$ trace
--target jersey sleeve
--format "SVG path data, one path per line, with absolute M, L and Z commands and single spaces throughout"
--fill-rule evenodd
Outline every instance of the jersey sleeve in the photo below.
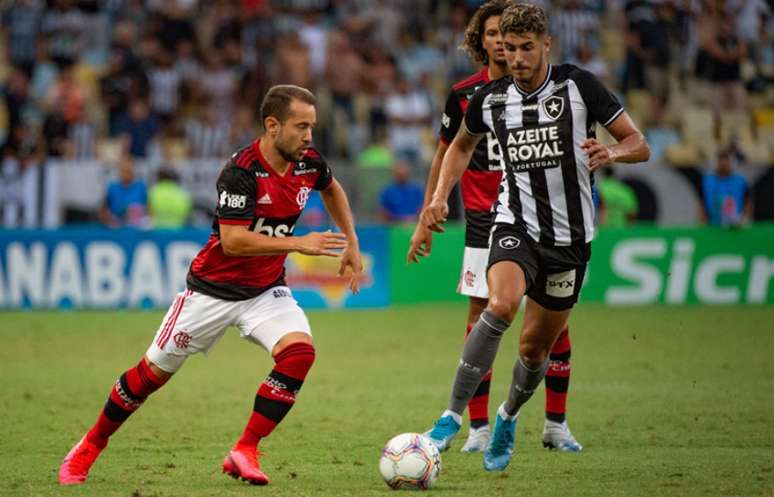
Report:
M 448 144 L 453 140 L 458 131 L 463 119 L 464 115 L 460 106 L 457 96 L 453 90 L 451 90 L 448 96 L 441 122 L 441 126 L 439 134 L 441 140 Z
M 479 89 L 472 97 L 469 102 L 467 110 L 464 119 L 465 126 L 468 132 L 474 135 L 480 135 L 489 131 L 489 130 L 483 119 L 483 102 L 488 93 L 482 89 Z
M 257 190 L 256 180 L 250 171 L 237 167 L 226 167 L 217 180 L 218 204 L 216 210 L 216 216 L 220 224 L 234 224 L 247 225 L 251 224 L 255 213 Z
M 320 156 L 319 159 L 318 170 L 319 168 L 319 174 L 313 187 L 316 190 L 325 190 L 332 183 L 333 179 L 333 175 L 327 161 L 324 157 Z
M 590 72 L 583 70 L 578 70 L 575 79 L 578 85 L 579 90 L 588 110 L 588 114 L 591 120 L 599 123 L 606 127 L 612 123 L 624 110 L 616 96 L 611 92 Z

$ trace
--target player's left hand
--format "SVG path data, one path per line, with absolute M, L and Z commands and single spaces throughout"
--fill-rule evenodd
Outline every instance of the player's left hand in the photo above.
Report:
M 608 147 L 601 144 L 595 139 L 587 139 L 581 146 L 588 157 L 588 167 L 590 171 L 594 171 L 600 167 L 613 164 L 615 161 L 615 153 Z
M 341 255 L 341 263 L 338 273 L 339 277 L 344 275 L 347 267 L 350 267 L 352 272 L 350 279 L 349 288 L 353 294 L 358 294 L 360 287 L 360 279 L 363 269 L 360 251 L 357 243 L 350 243 Z

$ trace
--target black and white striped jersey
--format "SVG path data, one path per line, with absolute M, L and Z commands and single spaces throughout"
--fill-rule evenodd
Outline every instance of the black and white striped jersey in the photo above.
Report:
M 573 65 L 549 66 L 546 79 L 540 87 L 529 94 L 521 90 L 510 76 L 492 82 L 478 90 L 472 98 L 465 116 L 466 129 L 474 135 L 492 131 L 499 142 L 505 168 L 495 206 L 495 223 L 520 224 L 534 240 L 544 245 L 565 246 L 589 243 L 594 237 L 594 207 L 592 199 L 592 178 L 587 166 L 587 158 L 580 145 L 587 139 L 595 137 L 595 122 L 607 127 L 624 111 L 622 105 L 592 74 Z

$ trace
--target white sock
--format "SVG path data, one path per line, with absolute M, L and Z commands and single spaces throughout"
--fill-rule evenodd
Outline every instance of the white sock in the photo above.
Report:
M 441 417 L 451 416 L 454 421 L 459 425 L 463 424 L 462 423 L 462 418 L 460 414 L 456 413 L 453 411 L 447 409 L 443 412 Z
M 497 412 L 498 416 L 507 421 L 513 421 L 517 419 L 519 415 L 520 410 L 516 412 L 513 416 L 508 415 L 504 408 L 504 404 L 501 404 L 498 408 Z

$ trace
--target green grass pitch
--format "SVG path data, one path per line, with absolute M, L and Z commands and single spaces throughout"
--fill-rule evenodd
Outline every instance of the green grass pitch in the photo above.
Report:
M 0 496 L 186 497 L 191 496 L 357 496 L 394 495 L 382 482 L 377 469 L 380 448 L 393 434 L 426 430 L 445 406 L 462 341 L 465 303 L 371 311 L 310 313 L 319 355 L 295 407 L 273 435 L 263 442 L 263 466 L 273 481 L 268 487 L 252 487 L 220 474 L 221 459 L 244 427 L 258 383 L 272 366 L 268 355 L 230 330 L 207 358 L 196 356 L 117 433 L 82 487 L 58 488 L 55 478 L 61 459 L 95 419 L 116 377 L 143 354 L 163 314 L 155 312 L 0 313 L 0 439 Z M 461 439 L 443 457 L 443 469 L 434 496 L 774 496 L 774 310 L 770 307 L 671 307 L 622 308 L 582 305 L 575 310 L 571 323 L 573 361 L 568 420 L 585 449 L 580 455 L 549 452 L 540 445 L 544 396 L 541 389 L 525 408 L 518 427 L 517 454 L 505 473 L 485 474 L 479 455 L 460 454 Z M 495 368 L 490 414 L 505 396 L 515 355 L 517 325 L 506 334 Z

